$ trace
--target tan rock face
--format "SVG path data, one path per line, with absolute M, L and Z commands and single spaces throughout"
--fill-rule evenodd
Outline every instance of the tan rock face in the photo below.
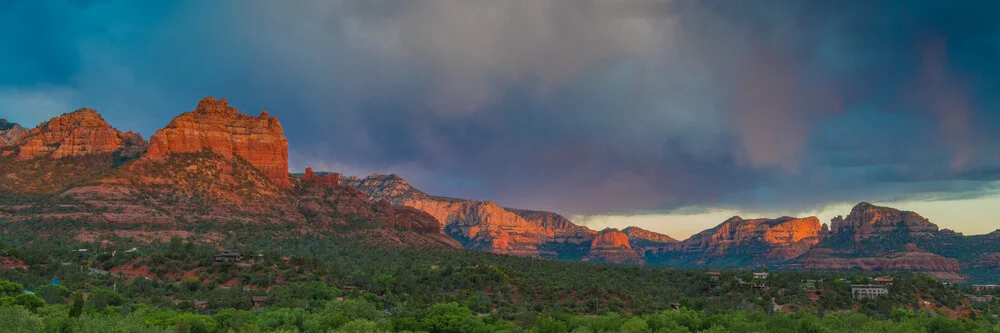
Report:
M 56 117 L 42 123 L 37 127 L 21 135 L 14 144 L 17 148 L 17 159 L 22 160 L 28 160 L 41 157 L 58 158 L 103 153 L 128 152 L 135 155 L 145 149 L 145 142 L 138 133 L 123 133 L 111 127 L 95 110 L 85 108 Z
M 855 206 L 846 218 L 839 216 L 831 221 L 830 231 L 834 235 L 849 233 L 857 241 L 867 239 L 882 233 L 894 231 L 900 228 L 904 228 L 912 235 L 918 235 L 938 231 L 938 227 L 925 218 L 914 212 L 902 211 L 887 207 L 876 206 L 863 201 Z
M 265 175 L 275 184 L 286 188 L 292 186 L 288 172 L 288 143 L 278 119 L 270 116 L 264 111 L 258 116 L 250 116 L 240 113 L 236 108 L 230 107 L 225 99 L 216 100 L 212 97 L 206 97 L 200 101 L 195 110 L 178 115 L 164 128 L 156 132 L 150 139 L 150 146 L 147 157 L 153 159 L 162 159 L 174 153 L 183 153 L 198 152 L 206 148 L 226 158 L 238 157 L 244 159 Z
M 12 145 L 24 134 L 29 130 L 23 127 L 18 124 L 9 122 L 5 119 L 0 119 L 0 147 Z
M 599 232 L 593 240 L 590 252 L 584 259 L 584 261 L 594 261 L 620 263 L 627 263 L 640 264 L 644 263 L 643 259 L 630 247 L 628 235 L 616 229 L 609 228 Z
M 402 178 L 394 174 L 385 175 L 379 174 L 375 174 L 364 178 L 354 177 L 347 177 L 341 180 L 344 185 L 351 186 L 364 192 L 375 200 L 385 200 L 396 206 L 402 205 L 402 202 L 408 199 L 429 197 L 427 194 L 417 189 L 411 185 Z

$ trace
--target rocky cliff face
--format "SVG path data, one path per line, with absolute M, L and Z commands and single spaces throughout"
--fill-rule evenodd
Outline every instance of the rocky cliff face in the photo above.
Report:
M 226 100 L 207 97 L 200 101 L 195 110 L 178 115 L 164 128 L 156 132 L 150 139 L 150 146 L 147 157 L 151 159 L 163 159 L 173 153 L 191 153 L 208 149 L 226 158 L 238 157 L 244 159 L 265 175 L 276 185 L 287 188 L 292 186 L 288 171 L 288 143 L 278 119 L 268 115 L 267 110 L 256 116 L 249 116 L 228 105 Z
M 667 235 L 666 235 L 631 226 L 624 229 L 622 231 L 628 238 L 632 249 L 642 256 L 644 256 L 648 253 L 653 253 L 665 247 L 678 242 L 679 241 Z
M 392 174 L 386 175 L 378 174 L 374 174 L 364 178 L 354 176 L 348 177 L 342 179 L 343 184 L 363 191 L 375 200 L 385 200 L 396 206 L 403 205 L 403 202 L 409 199 L 420 199 L 429 197 L 427 194 L 415 188 L 398 175 Z
M 670 264 L 689 265 L 743 265 L 749 263 L 779 262 L 799 256 L 807 251 L 818 242 L 822 226 L 816 217 L 799 218 L 785 217 L 774 219 L 756 219 L 746 220 L 738 216 L 729 219 L 718 226 L 696 234 L 681 242 L 670 243 L 654 251 L 650 251 L 657 261 L 663 261 Z
M 0 119 L 0 147 L 8 146 L 13 144 L 24 134 L 28 132 L 28 129 L 25 128 L 16 123 L 12 123 L 5 119 Z
M 787 259 L 797 256 L 818 242 L 818 235 L 821 230 L 821 225 L 817 217 L 798 218 L 784 217 L 777 219 L 757 219 L 745 220 L 738 216 L 730 219 L 718 226 L 695 235 L 684 241 L 684 245 L 689 248 L 697 248 L 718 255 L 725 255 L 730 247 L 738 247 L 758 243 L 773 247 L 766 255 L 773 259 Z
M 16 153 L 17 160 L 29 160 L 42 157 L 55 158 L 73 157 L 105 153 L 115 153 L 128 157 L 136 157 L 145 150 L 146 143 L 139 134 L 131 132 L 123 133 L 110 126 L 95 110 L 85 108 L 56 117 L 40 124 L 35 128 L 23 134 L 10 146 L 13 150 L 4 151 L 4 155 L 12 155 Z
M 629 237 L 623 232 L 613 228 L 608 228 L 599 232 L 593 240 L 589 254 L 582 260 L 589 261 L 619 263 L 643 264 L 644 260 L 631 248 L 629 241 Z
M 202 241 L 221 242 L 228 236 L 241 237 L 249 233 L 262 233 L 268 237 L 293 237 L 309 235 L 335 235 L 365 244 L 404 247 L 460 248 L 460 244 L 442 232 L 441 224 L 432 216 L 418 210 L 369 200 L 366 194 L 339 184 L 338 174 L 317 175 L 309 170 L 302 181 L 292 181 L 287 172 L 287 142 L 276 119 L 265 114 L 253 117 L 240 114 L 223 100 L 205 98 L 195 110 L 176 117 L 168 127 L 157 132 L 153 146 L 145 157 L 123 163 L 121 157 L 137 156 L 146 151 L 146 143 L 138 134 L 117 132 L 93 110 L 85 109 L 52 119 L 20 137 L 15 144 L 1 149 L 10 157 L 0 158 L 0 191 L 3 195 L 46 194 L 43 200 L 31 200 L 32 196 L 26 196 L 15 206 L 0 205 L 0 219 L 7 221 L 32 221 L 35 228 L 73 235 L 83 229 L 70 227 L 66 222 L 88 223 L 86 242 L 106 234 L 127 237 L 145 234 L 171 234 L 198 224 Z M 132 226 L 122 229 L 121 225 L 138 225 L 158 232 L 136 232 Z M 243 225 L 268 225 L 264 228 L 247 227 Z
M 365 178 L 349 177 L 343 179 L 344 184 L 354 187 L 369 195 L 374 200 L 384 200 L 396 206 L 405 206 L 415 208 L 428 213 L 442 223 L 445 231 L 462 242 L 467 248 L 494 253 L 547 258 L 578 258 L 585 254 L 593 239 L 594 231 L 571 223 L 566 218 L 554 213 L 504 208 L 492 202 L 433 197 L 413 187 L 400 177 L 395 175 L 373 175 Z
M 925 235 L 937 231 L 938 227 L 925 218 L 914 212 L 902 211 L 887 207 L 876 206 L 863 201 L 855 206 L 846 218 L 839 216 L 831 221 L 830 231 L 833 236 L 848 234 L 856 241 L 867 239 L 878 235 L 900 230 L 908 231 L 911 236 Z

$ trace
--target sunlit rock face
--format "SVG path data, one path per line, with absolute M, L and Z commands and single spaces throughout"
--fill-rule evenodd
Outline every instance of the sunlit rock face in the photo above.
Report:
M 694 235 L 682 243 L 684 250 L 690 252 L 702 252 L 707 260 L 714 256 L 719 257 L 739 253 L 770 260 L 785 260 L 802 254 L 818 242 L 822 226 L 817 217 L 796 218 L 786 217 L 775 219 L 757 219 L 745 220 L 738 216 L 729 219 L 718 226 Z
M 365 178 L 353 177 L 342 178 L 342 182 L 346 185 L 354 187 L 370 195 L 373 200 L 384 200 L 396 206 L 412 207 L 432 215 L 439 221 L 446 232 L 462 242 L 466 248 L 494 253 L 533 257 L 578 259 L 587 253 L 596 232 L 588 228 L 576 225 L 561 215 L 549 212 L 524 210 L 506 208 L 489 201 L 466 200 L 431 196 L 415 188 L 397 175 L 381 175 L 377 174 Z
M 109 125 L 97 111 L 88 108 L 84 108 L 76 111 L 64 114 L 42 123 L 32 130 L 20 133 L 10 146 L 14 146 L 18 160 L 29 160 L 37 158 L 58 158 L 107 153 L 120 153 L 134 157 L 145 151 L 146 143 L 138 133 L 118 131 Z M 5 135 L 13 136 L 14 127 L 10 126 Z
M 641 264 L 645 262 L 631 247 L 629 243 L 629 237 L 623 232 L 613 228 L 609 228 L 601 231 L 597 234 L 592 243 L 590 253 L 582 260 L 591 261 L 619 263 Z
M 207 97 L 200 101 L 195 110 L 178 115 L 164 128 L 157 131 L 150 139 L 150 146 L 147 157 L 153 159 L 162 159 L 174 153 L 186 153 L 210 150 L 226 158 L 238 157 L 244 159 L 265 175 L 275 184 L 282 187 L 292 187 L 288 172 L 288 143 L 278 119 L 268 115 L 267 110 L 256 116 L 249 116 L 228 105 L 226 100 Z
M 872 237 L 901 229 L 915 236 L 931 233 L 938 231 L 938 227 L 927 219 L 914 212 L 902 211 L 892 208 L 872 205 L 866 202 L 862 202 L 855 206 L 846 218 L 839 216 L 831 221 L 830 232 L 835 235 L 849 234 L 856 241 L 867 239 Z
M 317 182 L 328 186 L 332 186 L 341 185 L 339 180 L 341 175 L 338 173 L 330 173 L 320 176 L 315 173 L 311 167 L 305 169 L 304 176 L 303 174 L 302 180 L 308 182 Z

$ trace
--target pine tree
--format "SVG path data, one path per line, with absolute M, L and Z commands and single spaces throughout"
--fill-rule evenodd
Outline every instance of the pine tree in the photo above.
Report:
M 83 296 L 81 292 L 77 291 L 74 295 L 72 306 L 70 311 L 69 316 L 73 318 L 78 318 L 82 313 L 84 304 L 84 300 Z

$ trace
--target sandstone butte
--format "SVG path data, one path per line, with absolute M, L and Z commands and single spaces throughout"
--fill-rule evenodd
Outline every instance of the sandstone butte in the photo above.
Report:
M 259 116 L 249 116 L 228 105 L 226 99 L 216 99 L 212 97 L 206 97 L 199 102 L 195 110 L 178 115 L 164 128 L 157 131 L 150 139 L 150 146 L 146 157 L 152 159 L 162 159 L 173 153 L 185 153 L 198 152 L 208 149 L 226 158 L 238 157 L 244 159 L 262 173 L 276 185 L 287 188 L 292 186 L 288 172 L 288 143 L 278 119 L 268 115 L 267 111 L 263 111 Z
M 17 160 L 27 160 L 42 157 L 59 158 L 102 153 L 122 153 L 134 157 L 140 155 L 145 146 L 145 142 L 138 133 L 128 132 L 123 133 L 113 128 L 94 109 L 84 108 L 51 119 L 22 134 L 13 144 L 17 149 Z
M 847 217 L 838 216 L 831 220 L 830 230 L 833 235 L 850 234 L 856 242 L 882 233 L 894 231 L 901 226 L 907 230 L 911 235 L 918 235 L 938 231 L 938 227 L 927 219 L 914 212 L 902 211 L 887 207 L 876 206 L 866 202 L 862 202 L 855 206 Z
M 628 235 L 616 229 L 612 228 L 608 228 L 601 231 L 597 234 L 592 242 L 590 253 L 582 259 L 585 261 L 597 261 L 619 263 L 644 263 L 644 260 L 630 247 Z
M 28 129 L 25 128 L 16 123 L 12 123 L 5 119 L 0 119 L 0 147 L 12 145 L 24 134 L 28 132 Z

